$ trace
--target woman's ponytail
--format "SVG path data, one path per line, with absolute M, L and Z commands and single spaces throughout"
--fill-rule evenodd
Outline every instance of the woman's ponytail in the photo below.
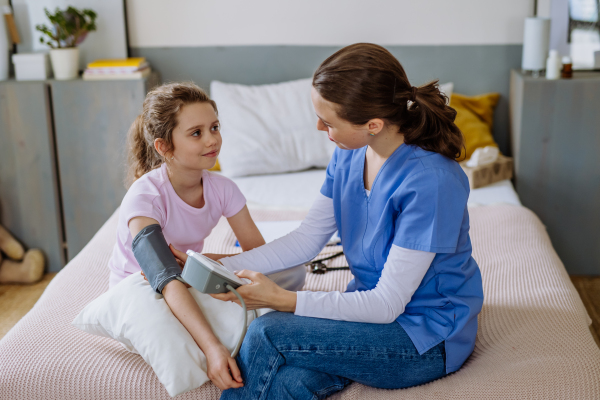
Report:
M 402 120 L 400 127 L 405 143 L 416 145 L 426 150 L 442 154 L 449 158 L 455 159 L 459 157 L 464 144 L 462 133 L 455 124 L 456 111 L 447 105 L 449 99 L 439 90 L 438 81 L 434 81 L 417 88 L 411 88 L 412 100 L 406 107 L 406 115 Z
M 337 110 L 339 117 L 355 125 L 364 125 L 371 119 L 380 118 L 397 127 L 404 136 L 404 143 L 418 146 L 426 150 L 436 152 L 452 159 L 459 157 L 463 146 L 463 136 L 454 122 L 456 111 L 447 105 L 448 99 L 439 89 L 437 80 L 417 88 L 411 85 L 402 66 L 394 56 L 382 46 L 366 43 L 358 43 L 344 48 L 329 57 L 319 66 L 313 77 L 313 86 L 324 99 L 339 105 Z
M 154 144 L 156 139 L 162 140 L 166 146 L 167 153 L 173 150 L 172 132 L 178 124 L 177 115 L 184 105 L 196 103 L 209 103 L 218 115 L 216 105 L 203 90 L 192 82 L 182 82 L 161 85 L 148 92 L 143 104 L 143 111 L 132 124 L 128 132 L 128 171 L 126 181 L 126 187 L 130 186 L 133 182 L 148 172 L 158 167 L 167 160 L 156 151 Z

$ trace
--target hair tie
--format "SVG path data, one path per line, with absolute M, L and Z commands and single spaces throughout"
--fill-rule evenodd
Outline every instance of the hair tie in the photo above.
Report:
M 416 97 L 418 88 L 413 86 L 411 88 L 411 95 L 409 100 L 412 102 L 414 102 L 416 101 Z

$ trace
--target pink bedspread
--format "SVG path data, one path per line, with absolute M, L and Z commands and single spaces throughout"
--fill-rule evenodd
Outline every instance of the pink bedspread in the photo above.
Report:
M 520 206 L 488 206 L 471 209 L 471 234 L 475 257 L 482 270 L 485 300 L 479 323 L 478 338 L 475 351 L 460 371 L 434 382 L 405 390 L 381 390 L 354 384 L 332 397 L 338 399 L 494 399 L 521 398 L 600 399 L 600 352 L 588 329 L 589 318 L 565 270 L 553 249 L 543 226 L 534 214 Z M 87 334 L 71 326 L 71 322 L 86 304 L 108 289 L 108 262 L 115 239 L 117 217 L 115 213 L 76 258 L 71 261 L 52 281 L 36 305 L 0 342 L 0 399 L 62 399 L 170 399 L 151 369 L 140 356 L 127 352 L 116 341 Z M 342 290 L 351 277 L 347 271 L 333 271 L 321 276 L 308 274 L 306 286 L 307 290 Z M 234 236 L 222 220 L 206 243 L 206 252 L 234 252 Z M 178 399 L 218 399 L 220 391 L 209 383 L 193 391 L 180 395 Z M 283 220 L 302 219 L 303 213 L 281 211 L 253 212 L 254 220 Z

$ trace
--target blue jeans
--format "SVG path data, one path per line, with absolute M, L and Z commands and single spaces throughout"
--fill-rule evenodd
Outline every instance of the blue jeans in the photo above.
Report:
M 404 388 L 425 383 L 445 376 L 445 348 L 443 342 L 423 354 L 419 355 L 411 340 L 397 321 L 390 324 L 376 324 L 347 322 L 296 316 L 290 313 L 273 312 L 260 317 L 251 323 L 237 359 L 245 387 L 223 391 L 221 399 L 322 399 L 342 389 L 354 381 L 373 387 L 391 389 Z

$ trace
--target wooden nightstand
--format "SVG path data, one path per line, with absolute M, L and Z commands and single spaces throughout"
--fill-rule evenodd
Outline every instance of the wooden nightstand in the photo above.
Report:
M 570 274 L 600 275 L 600 73 L 575 73 L 573 79 L 547 80 L 543 78 L 533 78 L 513 69 L 511 73 L 510 88 L 511 144 L 515 165 L 516 189 L 523 204 L 535 212 L 546 226 L 555 249 Z

